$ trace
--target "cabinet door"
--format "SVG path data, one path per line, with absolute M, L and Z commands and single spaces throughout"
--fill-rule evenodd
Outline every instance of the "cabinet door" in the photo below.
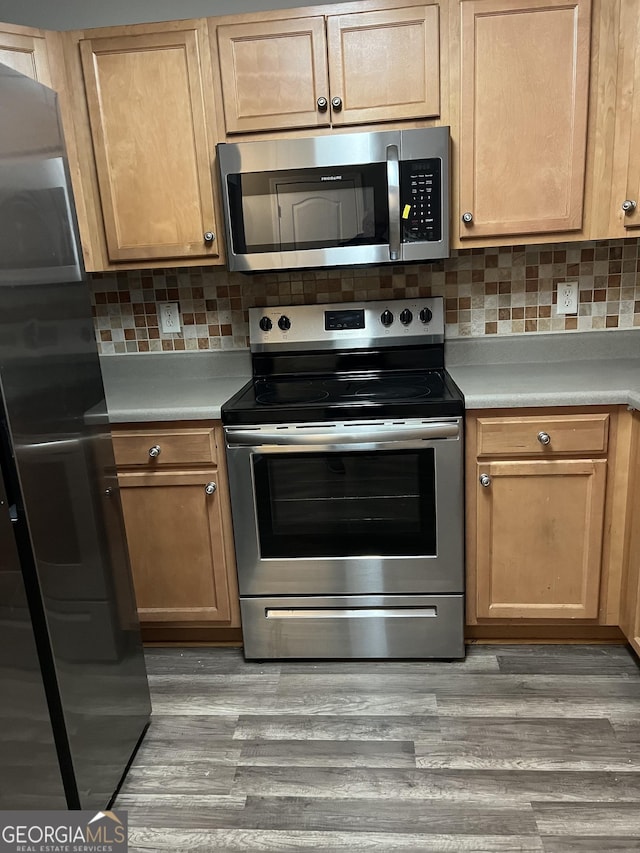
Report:
M 573 460 L 515 461 L 479 463 L 477 469 L 477 617 L 541 619 L 596 619 L 598 611 L 606 472 L 606 460 Z M 481 475 L 488 475 L 490 482 L 486 487 L 480 484 Z
M 228 133 L 250 131 L 325 126 L 329 124 L 329 92 L 324 17 L 312 17 L 218 26 L 217 35 L 226 129 Z
M 578 230 L 582 228 L 589 76 L 590 26 L 590 0 L 462 0 L 460 154 L 460 239 Z M 462 214 L 471 214 L 468 222 L 463 221 Z
M 44 35 L 35 30 L 31 35 L 27 28 L 9 27 L 5 29 L 5 25 L 0 25 L 0 63 L 5 65 L 39 82 L 51 87 L 52 85 L 47 49 Z
M 617 224 L 611 236 L 632 236 L 635 229 L 640 228 L 640 3 L 636 0 L 621 0 L 619 77 L 618 96 L 616 106 L 616 137 L 612 202 L 614 209 L 613 213 Z M 632 201 L 631 209 L 625 211 L 622 204 L 626 201 Z
M 631 463 L 629 467 L 630 512 L 628 525 L 629 533 L 629 540 L 623 589 L 621 600 L 620 627 L 637 654 L 640 655 L 640 414 L 633 412 Z
M 439 12 L 436 5 L 385 10 L 386 11 L 329 16 L 327 20 L 328 51 L 332 106 L 332 121 L 334 125 L 385 121 L 438 116 L 440 111 Z
M 200 48 L 198 28 L 177 31 L 84 40 L 80 45 L 109 259 L 113 261 L 168 259 L 218 255 L 211 169 L 215 131 L 211 114 L 205 107 L 205 100 L 212 88 L 209 61 Z
M 205 492 L 207 483 L 216 481 L 216 469 L 189 472 L 119 473 L 119 482 L 131 565 L 139 613 L 141 621 L 204 622 L 229 622 L 230 606 L 225 559 L 223 526 L 217 489 L 212 495 Z

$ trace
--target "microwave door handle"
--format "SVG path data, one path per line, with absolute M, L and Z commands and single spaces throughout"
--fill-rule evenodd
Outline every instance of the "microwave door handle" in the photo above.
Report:
M 387 145 L 386 150 L 387 180 L 388 188 L 389 241 L 389 260 L 398 260 L 400 252 L 400 185 L 398 145 Z

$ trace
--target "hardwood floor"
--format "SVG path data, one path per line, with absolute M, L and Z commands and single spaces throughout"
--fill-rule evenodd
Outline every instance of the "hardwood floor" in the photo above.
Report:
M 147 653 L 153 708 L 153 721 L 114 806 L 129 811 L 130 850 L 213 853 L 257 851 L 474 851 L 541 851 L 547 853 L 640 851 L 640 669 L 633 654 L 621 646 L 512 646 L 470 646 L 465 662 L 306 662 L 246 663 L 238 649 L 156 649 Z

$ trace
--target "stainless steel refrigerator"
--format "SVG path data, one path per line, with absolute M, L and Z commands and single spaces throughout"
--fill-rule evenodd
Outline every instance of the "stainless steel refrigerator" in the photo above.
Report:
M 84 275 L 56 96 L 51 90 L 0 64 L 0 485 L 0 809 L 104 808 L 110 801 L 149 722 L 150 700 L 128 557 L 87 282 Z

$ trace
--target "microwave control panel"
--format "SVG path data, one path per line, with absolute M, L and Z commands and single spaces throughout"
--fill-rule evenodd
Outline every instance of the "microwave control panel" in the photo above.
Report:
M 438 157 L 422 160 L 412 160 L 400 162 L 400 208 L 402 231 L 402 242 L 423 242 L 439 241 L 442 236 L 442 161 Z

